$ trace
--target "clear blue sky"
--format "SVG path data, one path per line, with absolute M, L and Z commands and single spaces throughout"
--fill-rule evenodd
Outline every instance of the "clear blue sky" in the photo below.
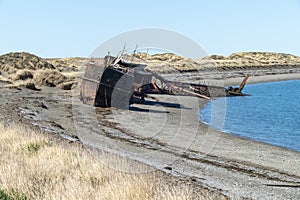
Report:
M 234 52 L 249 51 L 265 51 L 289 53 L 300 56 L 300 0 L 189 0 L 184 1 L 176 0 L 153 0 L 143 1 L 139 0 L 115 1 L 86 0 L 88 1 L 64 0 L 0 0 L 0 54 L 16 51 L 27 51 L 43 57 L 67 57 L 80 56 L 87 57 L 97 46 L 116 35 L 130 30 L 148 27 L 164 28 L 176 31 L 189 37 L 198 43 L 209 54 L 217 54 L 228 55 Z

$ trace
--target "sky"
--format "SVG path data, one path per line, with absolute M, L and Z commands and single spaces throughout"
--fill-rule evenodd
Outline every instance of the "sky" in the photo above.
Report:
M 177 0 L 152 0 L 144 1 L 138 0 L 116 1 L 88 0 L 84 1 L 74 0 L 0 0 L 0 54 L 21 51 L 30 52 L 42 57 L 88 57 L 95 49 L 108 40 L 118 35 L 129 31 L 146 28 L 159 28 L 177 32 L 191 39 L 201 46 L 207 54 L 229 55 L 235 52 L 260 51 L 288 53 L 300 56 L 300 0 L 187 0 L 183 1 Z M 121 50 L 125 44 L 120 44 Z

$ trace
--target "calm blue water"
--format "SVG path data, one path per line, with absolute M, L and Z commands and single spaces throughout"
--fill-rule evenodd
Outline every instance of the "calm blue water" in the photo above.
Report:
M 279 146 L 298 151 L 300 151 L 300 80 L 295 80 L 291 81 L 284 81 L 280 82 L 246 85 L 243 91 L 244 93 L 251 94 L 251 96 L 241 97 L 219 98 L 208 103 L 207 106 L 200 111 L 200 120 L 219 130 L 229 133 Z

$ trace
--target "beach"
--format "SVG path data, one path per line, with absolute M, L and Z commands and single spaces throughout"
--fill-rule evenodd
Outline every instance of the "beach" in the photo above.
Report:
M 297 199 L 299 195 L 300 171 L 299 167 L 300 161 L 300 153 L 231 135 L 213 129 L 198 121 L 198 112 L 208 101 L 194 97 L 159 95 L 155 96 L 160 102 L 132 105 L 130 110 L 120 110 L 112 108 L 94 108 L 83 104 L 68 92 L 61 93 L 54 89 L 45 91 L 45 92 L 41 92 L 28 95 L 14 91 L 6 94 L 6 99 L 2 95 L 2 120 L 8 120 L 7 115 L 17 114 L 13 118 L 28 124 L 32 124 L 42 129 L 56 134 L 71 141 L 79 141 L 89 146 L 136 160 L 172 175 L 181 177 L 192 182 L 192 183 L 232 198 L 237 198 L 241 197 L 257 199 Z M 47 110 L 40 107 L 34 99 L 41 99 L 48 106 Z M 132 169 L 131 173 L 148 173 L 148 171 Z M 285 79 L 282 74 L 280 80 Z
M 217 189 L 227 196 L 235 197 L 239 196 L 256 199 L 295 199 L 299 198 L 300 165 L 300 153 L 267 144 L 246 139 L 231 135 L 215 130 L 200 122 L 199 123 L 198 112 L 207 102 L 207 100 L 182 96 L 155 96 L 161 102 L 171 102 L 181 105 L 181 109 L 175 105 L 165 105 L 158 103 L 155 105 L 138 105 L 134 109 L 127 111 L 117 111 L 106 115 L 105 120 L 115 124 L 118 129 L 122 130 L 132 137 L 129 140 L 137 146 L 144 145 L 146 149 L 128 150 L 121 143 L 113 147 L 133 158 L 149 164 L 175 175 L 192 177 L 192 178 L 208 187 Z M 274 77 L 264 76 L 263 80 L 270 80 L 275 81 Z M 262 77 L 256 80 L 252 76 L 252 82 L 256 83 L 261 82 Z M 276 81 L 289 79 L 283 75 Z M 108 135 L 112 130 L 106 130 Z M 155 152 L 147 149 L 155 149 Z M 232 84 L 235 80 L 230 80 Z
M 147 99 L 145 104 L 132 104 L 129 110 L 123 110 L 112 108 L 96 108 L 83 104 L 79 99 L 79 90 L 63 90 L 53 87 L 41 86 L 39 91 L 33 91 L 27 88 L 6 87 L 7 82 L 0 80 L 1 104 L 1 122 L 6 123 L 19 122 L 39 128 L 55 137 L 59 137 L 68 141 L 80 143 L 86 146 L 119 155 L 123 157 L 139 161 L 142 164 L 150 165 L 152 168 L 139 168 L 125 169 L 130 173 L 149 173 L 149 171 L 158 170 L 162 171 L 168 176 L 178 177 L 195 186 L 203 188 L 231 199 L 298 199 L 300 195 L 300 153 L 286 149 L 227 134 L 214 129 L 199 121 L 199 110 L 207 104 L 207 100 L 189 96 L 165 95 L 150 95 L 157 100 Z M 267 69 L 248 69 L 220 71 L 202 71 L 201 76 L 206 78 L 199 80 L 212 85 L 224 86 L 239 85 L 246 74 L 251 76 L 246 84 L 296 79 L 300 77 L 299 68 L 292 68 L 292 72 L 288 69 L 271 69 L 272 73 Z M 179 80 L 191 80 L 199 81 L 196 76 L 200 73 L 191 72 L 178 74 L 164 74 L 167 78 Z M 112 164 L 111 168 L 123 171 L 119 164 Z

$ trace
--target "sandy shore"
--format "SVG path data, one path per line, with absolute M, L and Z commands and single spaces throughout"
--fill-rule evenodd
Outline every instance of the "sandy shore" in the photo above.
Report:
M 200 186 L 232 198 L 275 199 L 300 199 L 300 153 L 274 146 L 229 135 L 213 129 L 198 121 L 198 112 L 208 101 L 194 97 L 161 95 L 156 97 L 159 101 L 148 100 L 145 105 L 135 104 L 131 106 L 130 110 L 125 110 L 94 108 L 80 103 L 76 90 L 72 93 L 51 88 L 44 88 L 38 92 L 22 90 L 1 89 L 1 111 L 0 120 L 10 120 L 9 118 L 26 123 L 34 124 L 42 129 L 59 135 L 72 141 L 78 141 L 90 146 L 137 160 L 170 174 L 184 178 Z M 267 75 L 263 72 L 258 76 L 251 76 L 248 83 L 253 83 L 294 79 L 299 79 L 299 73 Z M 218 85 L 238 85 L 242 79 L 241 75 L 223 79 L 208 79 L 204 81 L 214 81 Z M 133 168 L 131 173 L 147 173 L 147 171 Z
M 200 70 L 196 72 L 186 73 L 177 73 L 163 74 L 164 77 L 169 80 L 188 82 L 197 83 L 201 83 L 210 85 L 223 86 L 230 86 L 239 85 L 242 81 L 244 76 L 249 75 L 250 77 L 247 82 L 247 84 L 252 84 L 266 82 L 274 82 L 278 81 L 291 80 L 300 79 L 300 68 L 295 68 L 293 69 L 274 69 L 270 71 L 269 69 L 257 70 L 252 70 L 248 69 L 244 70 L 222 71 L 211 70 L 207 71 L 202 71 Z
M 247 84 L 252 84 L 268 82 L 273 82 L 289 80 L 293 80 L 300 79 L 300 73 L 293 73 L 289 74 L 283 74 L 265 75 L 255 76 L 251 76 L 247 82 Z M 228 86 L 235 85 L 239 85 L 240 83 L 241 78 L 239 77 L 235 77 L 237 78 L 232 78 L 225 80 L 223 80 L 224 85 Z
M 112 123 L 129 138 L 123 140 L 129 140 L 134 145 L 141 146 L 137 148 L 129 148 L 123 144 L 113 144 L 113 149 L 123 153 L 128 156 L 169 172 L 176 175 L 193 177 L 192 178 L 208 187 L 217 189 L 227 196 L 235 198 L 236 196 L 258 199 L 298 199 L 300 196 L 300 153 L 292 151 L 282 148 L 234 136 L 215 130 L 198 121 L 198 112 L 208 101 L 192 97 L 156 95 L 160 102 L 146 102 L 146 105 L 133 105 L 129 111 L 114 110 L 105 116 L 102 120 Z M 295 79 L 300 78 L 299 74 L 277 75 L 273 75 L 255 76 L 250 78 L 249 82 L 254 83 Z M 241 77 L 225 80 L 226 85 L 236 85 L 240 83 Z M 105 130 L 107 134 L 121 134 L 111 130 Z

